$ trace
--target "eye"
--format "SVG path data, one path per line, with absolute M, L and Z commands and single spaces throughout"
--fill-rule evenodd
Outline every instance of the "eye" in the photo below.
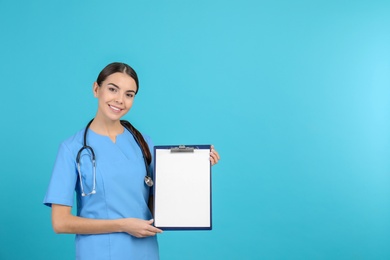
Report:
M 126 96 L 130 98 L 133 98 L 134 96 L 134 94 L 132 93 L 127 93 Z
M 117 89 L 113 87 L 109 87 L 108 90 L 111 92 L 116 92 L 117 90 Z

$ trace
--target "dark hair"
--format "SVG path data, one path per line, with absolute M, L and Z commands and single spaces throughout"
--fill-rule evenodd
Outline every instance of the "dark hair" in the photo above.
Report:
M 118 62 L 113 63 L 109 64 L 99 73 L 96 83 L 100 86 L 103 81 L 110 75 L 118 72 L 125 73 L 135 80 L 137 88 L 135 94 L 137 94 L 139 87 L 139 83 L 137 74 L 134 69 L 127 64 Z M 147 162 L 149 166 L 151 162 L 151 154 L 147 143 L 140 132 L 129 122 L 125 120 L 121 120 L 121 123 L 126 125 L 130 130 L 135 137 L 136 141 L 138 141 Z
M 110 75 L 118 72 L 127 74 L 128 75 L 135 80 L 137 88 L 135 94 L 137 94 L 139 87 L 139 82 L 137 74 L 133 68 L 128 65 L 124 63 L 116 62 L 109 64 L 100 72 L 96 81 L 99 86 L 100 86 L 103 81 Z

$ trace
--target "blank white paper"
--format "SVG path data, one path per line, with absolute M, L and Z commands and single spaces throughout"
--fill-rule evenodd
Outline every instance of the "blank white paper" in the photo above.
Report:
M 194 152 L 177 152 L 171 153 L 170 149 L 156 149 L 155 180 L 155 207 L 154 218 L 156 227 L 181 228 L 203 228 L 211 227 L 211 187 L 209 149 L 195 149 Z

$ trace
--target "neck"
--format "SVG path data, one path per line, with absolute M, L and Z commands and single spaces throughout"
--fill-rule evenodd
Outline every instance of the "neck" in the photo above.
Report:
M 97 114 L 90 126 L 91 129 L 95 132 L 99 134 L 109 136 L 111 139 L 116 137 L 119 134 L 123 133 L 124 129 L 119 120 L 111 121 L 113 120 L 105 119 L 98 116 Z

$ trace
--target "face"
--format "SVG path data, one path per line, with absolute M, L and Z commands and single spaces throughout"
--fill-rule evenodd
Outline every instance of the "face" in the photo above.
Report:
M 127 74 L 118 72 L 110 75 L 102 82 L 100 87 L 95 81 L 93 87 L 93 91 L 96 98 L 98 98 L 98 111 L 97 116 L 98 116 L 114 121 L 118 120 L 128 112 L 132 106 L 137 88 L 135 80 L 128 75 Z

